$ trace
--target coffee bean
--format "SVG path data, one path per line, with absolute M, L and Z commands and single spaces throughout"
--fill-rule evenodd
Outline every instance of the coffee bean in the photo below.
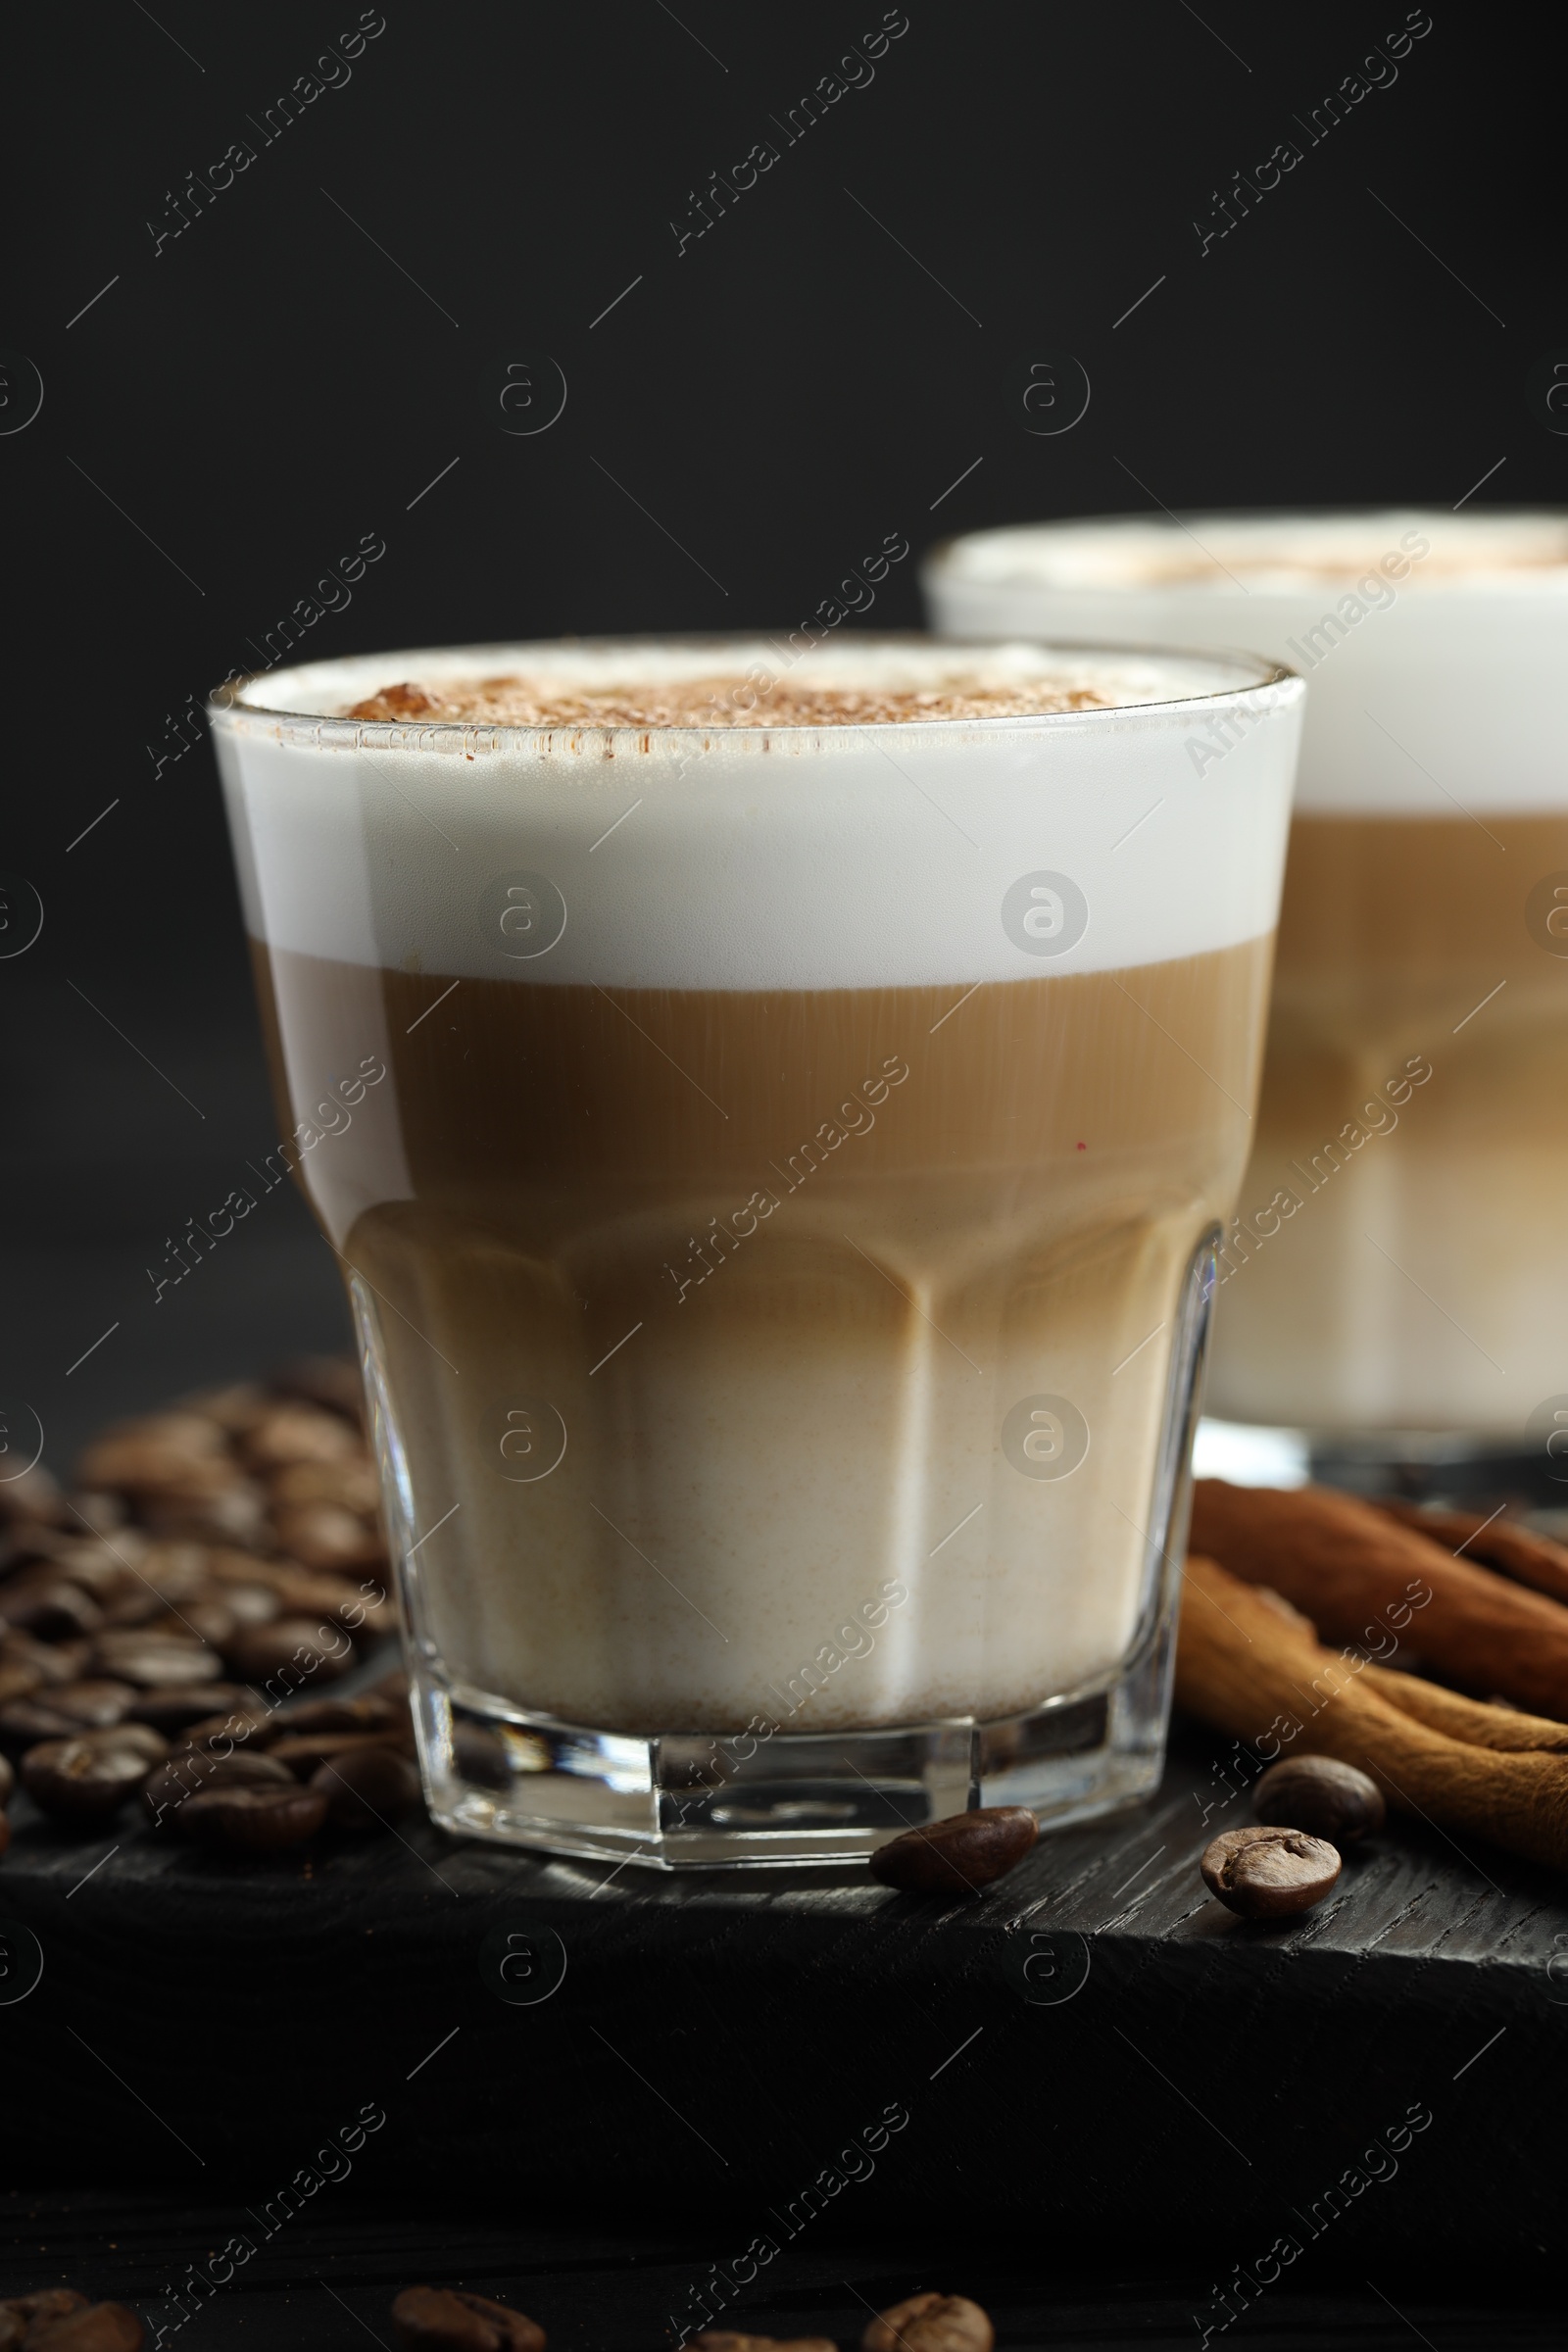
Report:
M 68 1507 L 60 1524 L 29 1521 L 9 1525 L 0 1545 L 0 1560 L 4 1561 L 6 1574 L 25 1562 L 49 1561 L 58 1565 L 69 1555 L 85 1547 L 96 1548 L 100 1541 Z
M 252 1552 L 224 1544 L 211 1544 L 200 1547 L 204 1566 L 203 1582 L 225 1588 L 237 1584 L 255 1584 L 275 1592 L 278 1582 L 287 1572 L 281 1563 L 260 1558 Z
M 374 1526 L 336 1502 L 318 1501 L 296 1505 L 274 1506 L 274 1523 L 281 1547 L 310 1568 L 323 1571 L 350 1570 L 372 1566 L 385 1559 L 383 1542 Z
M 7 1805 L 15 1786 L 15 1776 L 12 1764 L 4 1757 L 0 1755 L 0 1812 Z
M 140 1582 L 154 1592 L 166 1607 L 175 1607 L 206 1590 L 214 1581 L 211 1550 L 202 1543 L 168 1540 L 150 1544 L 138 1566 Z
M 363 1455 L 363 1444 L 357 1431 L 339 1414 L 302 1402 L 284 1402 L 261 1417 L 245 1434 L 240 1449 L 250 1468 L 267 1472 L 294 1462 L 336 1460 Z
M 0 1485 L 0 1521 L 28 1522 L 63 1522 L 68 1516 L 58 1484 L 51 1473 L 40 1465 L 34 1466 Z
M 8 1706 L 15 1700 L 31 1696 L 42 1685 L 42 1676 L 35 1668 L 18 1663 L 14 1663 L 0 1655 L 0 1709 Z
M 83 1731 L 78 1738 L 108 1748 L 133 1750 L 142 1755 L 148 1767 L 164 1760 L 170 1752 L 170 1742 L 152 1726 L 132 1722 L 127 1719 L 109 1730 Z
M 104 1632 L 114 1632 L 139 1629 L 164 1613 L 158 1594 L 140 1582 L 129 1582 L 119 1593 L 100 1602 Z
M 10 1631 L 0 1634 L 0 1665 L 24 1667 L 35 1672 L 39 1686 L 50 1687 L 81 1679 L 86 1671 L 92 1648 L 90 1642 L 79 1638 L 64 1642 L 46 1642 L 21 1632 Z
M 64 1684 L 0 1708 L 0 1741 L 14 1752 L 43 1740 L 73 1737 L 81 1730 L 108 1729 L 122 1720 L 136 1694 L 131 1686 L 115 1680 L 93 1679 Z
M 0 1615 L 8 1626 L 49 1642 L 94 1633 L 102 1623 L 102 1613 L 87 1592 L 53 1566 L 29 1567 L 9 1578 L 0 1590 Z
M 1260 1827 L 1222 1832 L 1205 1849 L 1200 1866 L 1205 1883 L 1225 1905 L 1245 1918 L 1262 1919 L 1290 1916 L 1311 1908 L 1331 1891 L 1343 1869 L 1339 1852 L 1324 1840 L 1292 1829 Z
M 325 1462 L 296 1462 L 279 1469 L 270 1481 L 270 1494 L 274 1511 L 315 1503 L 333 1503 L 365 1519 L 373 1519 L 380 1505 L 379 1482 L 374 1463 L 366 1456 Z
M 333 1679 L 355 1662 L 352 1644 L 334 1628 L 324 1627 L 320 1617 L 280 1616 L 266 1625 L 238 1631 L 225 1651 L 230 1668 L 251 1682 L 260 1686 L 289 1669 L 323 1680 Z
M 413 1733 L 406 1689 L 396 1694 L 377 1690 L 353 1697 L 327 1697 L 288 1701 L 278 1712 L 279 1727 L 291 1735 L 378 1734 L 386 1737 Z
M 0 1746 L 14 1755 L 24 1754 L 27 1748 L 45 1740 L 70 1738 L 84 1727 L 58 1713 L 48 1703 L 49 1691 L 40 1691 L 35 1694 L 7 1701 L 0 1709 Z
M 81 1539 L 81 1530 L 37 1522 L 7 1523 L 0 1519 L 0 1579 L 10 1579 L 29 1567 L 58 1565 L 58 1554 Z
M 861 2336 L 862 2352 L 991 2352 L 995 2333 L 989 2316 L 979 2305 L 965 2298 L 924 2291 L 876 2315 L 867 2325 Z
M 362 1751 L 402 1747 L 406 1755 L 414 1752 L 412 1731 L 401 1735 L 382 1732 L 297 1734 L 290 1732 L 271 1742 L 271 1750 L 300 1780 L 309 1781 L 319 1768 L 328 1763 L 339 1764 Z
M 122 1423 L 87 1447 L 77 1466 L 80 1484 L 136 1494 L 176 1487 L 189 1480 L 199 1464 L 214 1464 L 221 1469 L 229 1468 L 226 1439 L 220 1428 L 206 1416 L 173 1412 Z
M 103 1634 L 94 1645 L 94 1658 L 101 1670 L 144 1689 L 158 1689 L 176 1684 L 207 1684 L 219 1679 L 221 1667 L 218 1652 L 199 1640 L 173 1633 L 129 1631 Z
M 0 1805 L 0 1856 L 4 1855 L 11 1841 L 12 1832 L 8 1815 Z M 0 2352 L 3 2352 L 3 2345 L 0 2345 Z
M 279 1595 L 267 1584 L 256 1581 L 245 1583 L 224 1583 L 214 1588 L 221 1596 L 232 1617 L 234 1629 L 255 1627 L 270 1622 L 281 1612 Z
M 156 1513 L 167 1517 L 182 1510 L 199 1516 L 205 1506 L 221 1502 L 224 1496 L 237 1492 L 253 1494 L 257 1491 L 241 1465 L 225 1452 L 210 1458 L 188 1460 L 179 1473 L 141 1496 L 140 1507 L 144 1518 L 150 1526 Z
M 145 1778 L 142 1795 L 153 1825 L 172 1820 L 176 1828 L 186 1829 L 182 1811 L 194 1797 L 214 1791 L 245 1787 L 292 1788 L 293 1776 L 263 1753 L 239 1751 L 224 1757 L 186 1749 L 172 1755 Z
M 239 1382 L 216 1389 L 197 1392 L 184 1399 L 185 1407 L 216 1423 L 230 1441 L 243 1433 L 274 1406 L 276 1400 L 257 1382 Z
M 975 1891 L 1009 1871 L 1031 1849 L 1039 1835 L 1038 1821 L 1026 1807 L 974 1808 L 896 1837 L 871 1856 L 870 1874 L 884 1884 L 906 1891 L 950 1895 Z
M 313 1570 L 291 1563 L 283 1563 L 274 1570 L 272 1582 L 285 1614 L 314 1617 L 318 1623 L 338 1624 L 352 1632 L 359 1628 L 368 1634 L 370 1615 L 379 1604 L 347 1578 Z
M 148 1637 L 193 1638 L 216 1649 L 222 1650 L 237 1630 L 239 1621 L 229 1602 L 224 1588 L 214 1586 L 197 1593 L 156 1616 L 146 1627 Z
M 407 2352 L 544 2352 L 547 2336 L 535 2322 L 514 2309 L 463 2289 L 417 2286 L 401 2291 L 393 2303 L 391 2316 L 396 2344 Z
M 267 1747 L 276 1736 L 278 1727 L 276 1715 L 268 1709 L 265 1700 L 258 1698 L 224 1713 L 202 1718 L 185 1729 L 182 1743 L 195 1749 L 223 1755 L 243 1749 L 257 1751 Z
M 109 1491 L 81 1490 L 70 1498 L 69 1512 L 74 1521 L 83 1525 L 99 1536 L 111 1536 L 126 1528 L 127 1520 L 125 1505 L 120 1496 Z
M 27 1566 L 53 1561 L 56 1548 L 71 1541 L 64 1531 L 34 1526 L 24 1526 L 8 1532 L 0 1542 L 0 1584 Z
M 833 2340 L 824 2337 L 782 2339 L 724 2330 L 708 2330 L 688 2339 L 689 2344 L 703 2352 L 838 2352 Z
M 252 1786 L 214 1789 L 188 1798 L 180 1812 L 179 1827 L 199 1841 L 239 1851 L 271 1852 L 295 1846 L 314 1835 L 325 1819 L 326 1799 L 319 1791 L 291 1782 L 291 1786 Z
M 420 1795 L 419 1774 L 410 1759 L 385 1743 L 362 1743 L 355 1751 L 324 1760 L 309 1784 L 326 1797 L 328 1824 L 344 1833 L 366 1835 L 390 1826 L 413 1810 Z
M 49 2289 L 0 2302 L 0 2352 L 13 2352 L 13 2347 L 22 2347 L 28 2342 L 27 2330 L 32 2325 L 42 2328 L 60 2318 L 87 2309 L 87 2298 L 74 2289 Z
M 1386 1821 L 1386 1802 L 1377 1783 L 1362 1770 L 1331 1757 L 1303 1756 L 1279 1762 L 1263 1773 L 1253 1790 L 1253 1810 L 1258 1823 L 1298 1829 L 1343 1848 L 1381 1829 Z
M 212 1544 L 243 1544 L 261 1540 L 266 1520 L 265 1498 L 255 1483 L 229 1471 L 225 1463 L 225 1481 L 217 1490 L 189 1488 L 166 1490 L 140 1497 L 141 1514 L 149 1531 L 169 1539 L 184 1538 Z
M 121 1531 L 113 1544 L 94 1538 L 83 1538 L 79 1532 L 74 1538 L 62 1534 L 52 1540 L 50 1555 L 57 1569 L 106 1608 L 122 1598 L 127 1591 L 140 1588 L 136 1571 L 145 1544 L 139 1533 Z
M 42 2325 L 33 2321 L 23 2340 L 25 2352 L 142 2352 L 147 2340 L 140 2319 L 127 2307 L 118 2302 L 93 2305 Z
M 229 1714 L 265 1714 L 265 1705 L 251 1687 L 222 1682 L 157 1687 L 131 1693 L 131 1700 L 125 1711 L 127 1719 L 147 1723 L 170 1739 L 216 1715 L 225 1722 Z
M 349 1358 L 333 1356 L 306 1356 L 287 1363 L 273 1375 L 273 1388 L 282 1396 L 297 1397 L 339 1414 L 359 1433 L 366 1415 L 365 1395 L 358 1366 Z
M 110 1732 L 43 1742 L 29 1749 L 21 1762 L 21 1782 L 42 1811 L 65 1823 L 89 1824 L 109 1820 L 142 1785 L 152 1761 L 135 1735 L 156 1738 L 140 1726 L 121 1726 Z
M 54 1709 L 70 1717 L 74 1726 L 83 1729 L 106 1729 L 121 1721 L 128 1712 L 136 1696 L 134 1688 L 122 1680 L 99 1677 L 79 1680 L 55 1687 L 48 1692 L 48 1703 Z

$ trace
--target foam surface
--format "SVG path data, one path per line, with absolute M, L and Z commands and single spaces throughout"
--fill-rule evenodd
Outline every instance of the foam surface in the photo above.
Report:
M 1354 513 L 1197 514 L 1166 520 L 1139 515 L 1023 526 L 974 534 L 935 551 L 921 575 L 935 627 L 973 640 L 1025 635 L 1250 646 L 1302 673 L 1310 686 L 1296 805 L 1299 810 L 1457 818 L 1481 807 L 1518 813 L 1568 807 L 1568 706 L 1560 687 L 1564 623 L 1568 620 L 1568 514 L 1392 511 Z
M 896 986 L 1030 977 L 1163 960 L 1266 935 L 1275 919 L 1302 689 L 1255 659 L 1012 646 L 975 651 L 902 640 L 847 639 L 819 649 L 790 668 L 766 641 L 456 649 L 324 663 L 254 681 L 214 723 L 253 935 L 306 954 L 432 973 L 615 987 L 791 989 Z M 824 726 L 534 729 L 332 717 L 396 679 L 467 679 L 506 671 L 609 686 L 713 676 L 716 649 L 729 675 L 760 662 L 792 682 L 859 691 L 941 691 L 944 678 L 1051 679 L 1112 705 L 1047 715 Z
M 1240 579 L 1254 590 L 1287 589 L 1337 582 L 1348 585 L 1414 532 L 1430 549 L 1404 575 L 1412 588 L 1518 587 L 1530 594 L 1568 594 L 1568 516 L 1542 513 L 1453 514 L 1427 510 L 1285 514 L 1214 513 L 1162 520 L 1139 515 L 1012 527 L 971 534 L 936 554 L 931 568 L 955 580 L 989 585 L 1012 582 L 1098 589 L 1177 583 L 1224 588 Z
M 399 683 L 352 706 L 346 716 L 369 720 L 486 723 L 548 729 L 670 727 L 715 729 L 795 726 L 861 726 L 1052 714 L 1070 710 L 1112 707 L 1111 699 L 1090 686 L 1069 686 L 1050 677 L 1016 685 L 956 675 L 938 689 L 853 688 L 777 683 L 760 694 L 741 675 L 721 672 L 659 685 L 637 681 L 571 691 L 526 675 L 452 681 L 439 691 L 412 682 Z
M 895 703 L 891 723 L 992 715 L 966 707 L 978 699 L 997 699 L 1012 706 L 998 715 L 1048 715 L 1079 704 L 1132 707 L 1209 696 L 1250 681 L 1232 660 L 1011 643 L 978 648 L 853 633 L 804 650 L 786 639 L 691 638 L 593 640 L 417 651 L 309 664 L 258 676 L 239 687 L 238 707 L 322 716 L 358 716 L 417 725 L 478 723 L 551 728 L 679 726 L 691 729 L 883 723 L 875 705 Z M 385 710 L 356 710 L 390 689 L 395 693 Z M 406 696 L 406 682 L 416 682 L 425 696 Z M 616 708 L 630 704 L 637 715 L 616 717 Z

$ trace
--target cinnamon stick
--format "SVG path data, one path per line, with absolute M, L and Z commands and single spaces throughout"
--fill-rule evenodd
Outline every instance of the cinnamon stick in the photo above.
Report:
M 1562 1602 L 1568 1602 L 1568 1548 L 1535 1532 L 1509 1524 L 1504 1514 L 1488 1520 L 1477 1514 L 1427 1509 L 1397 1501 L 1379 1499 L 1376 1507 L 1387 1515 L 1448 1547 L 1457 1556 L 1464 1556 Z
M 1473 1745 L 1507 1751 L 1536 1750 L 1568 1754 L 1568 1726 L 1496 1704 L 1478 1702 L 1411 1674 L 1396 1672 L 1369 1663 L 1362 1668 L 1362 1678 L 1379 1697 L 1435 1729 Z
M 1451 1552 L 1376 1506 L 1336 1491 L 1311 1487 L 1291 1491 L 1235 1487 L 1217 1479 L 1195 1482 L 1192 1546 L 1250 1584 L 1270 1586 L 1305 1613 L 1327 1640 L 1369 1650 L 1385 1662 L 1402 1647 L 1453 1682 L 1484 1696 L 1497 1695 L 1540 1716 L 1568 1721 L 1568 1609 L 1538 1592 L 1525 1590 Z
M 1206 1558 L 1193 1556 L 1186 1563 L 1177 1656 L 1176 1694 L 1179 1703 L 1211 1725 L 1250 1743 L 1266 1761 L 1303 1752 L 1333 1755 L 1372 1773 L 1393 1807 L 1427 1817 L 1443 1827 L 1486 1838 L 1529 1860 L 1568 1869 L 1568 1754 L 1536 1748 L 1501 1749 L 1453 1737 L 1392 1701 L 1388 1685 L 1412 1679 L 1382 1673 L 1326 1648 L 1253 1588 Z

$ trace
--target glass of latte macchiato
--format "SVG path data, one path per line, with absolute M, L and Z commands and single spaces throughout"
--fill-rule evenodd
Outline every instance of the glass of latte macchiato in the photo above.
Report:
M 1286 670 L 1251 658 L 851 637 L 817 646 L 722 639 L 518 645 L 356 659 L 252 678 L 212 710 L 290 1163 L 344 1269 L 357 1322 L 409 1638 L 428 1799 L 447 1827 L 561 1851 L 667 1865 L 861 1860 L 894 1833 L 980 1802 L 1077 1819 L 1152 1788 L 1160 1770 L 1188 1451 L 1218 1234 L 1230 1219 L 1250 1142 L 1302 688 Z M 1219 728 L 1229 749 L 1200 771 L 1191 754 Z
M 1543 513 L 1365 513 L 1115 518 L 994 531 L 950 544 L 927 567 L 937 624 L 966 638 L 1029 631 L 1253 644 L 1298 667 L 1310 685 L 1278 951 L 1264 1085 L 1251 1162 L 1221 1251 L 1208 1407 L 1218 1415 L 1318 1432 L 1322 1451 L 1374 1477 L 1383 1460 L 1514 1454 L 1568 1477 L 1568 701 L 1561 682 L 1568 630 L 1568 516 Z M 1225 758 L 1220 728 L 1194 767 Z

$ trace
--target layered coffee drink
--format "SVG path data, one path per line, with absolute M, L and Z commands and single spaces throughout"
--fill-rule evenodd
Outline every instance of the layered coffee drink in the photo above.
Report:
M 1071 1740 L 1073 1810 L 1112 1801 L 1155 1768 L 1180 1461 L 1214 1234 L 1229 1219 L 1250 1138 L 1300 689 L 1265 662 L 857 639 L 804 653 L 735 642 L 531 646 L 324 664 L 249 684 L 216 719 L 274 1073 L 308 1198 L 345 1266 L 366 1351 L 426 1718 L 426 1763 L 443 1819 L 537 1842 L 680 1858 L 662 1756 L 706 1793 L 694 1859 L 722 1859 L 724 1791 L 748 1851 L 863 1853 L 899 1822 L 843 1793 L 845 1738 L 884 1740 L 861 1777 L 885 1792 L 893 1747 L 918 1734 L 914 1787 L 1030 1775 L 1041 1716 L 1088 1706 Z M 634 1838 L 606 1794 L 635 1749 L 650 1777 Z M 1185 745 L 1217 718 L 1238 736 L 1223 767 L 1196 777 Z M 786 1797 L 735 1799 L 741 1764 L 781 1772 L 798 1761 Z M 1144 1696 L 1109 1722 L 1135 1661 Z
M 1559 642 L 1568 611 L 1568 517 L 1461 512 L 1120 518 L 976 535 L 935 559 L 927 578 L 939 623 L 964 636 L 1030 629 L 1252 643 L 1300 667 L 1311 685 L 1278 948 L 1264 1085 L 1251 1162 L 1222 1250 L 1208 1404 L 1216 1414 L 1326 1432 L 1443 1433 L 1527 1453 L 1551 1442 L 1568 1379 L 1560 1333 L 1568 1307 L 1568 1250 L 1558 1207 L 1568 1157 L 1568 728 L 1558 681 Z

